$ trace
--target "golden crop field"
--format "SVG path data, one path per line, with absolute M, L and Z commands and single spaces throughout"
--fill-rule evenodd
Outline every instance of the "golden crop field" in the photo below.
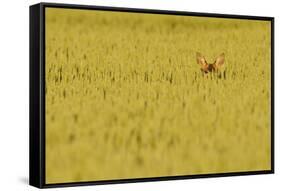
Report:
M 271 36 L 270 22 L 266 21 L 146 14 L 51 8 L 46 8 L 46 160 L 46 183 L 56 183 L 152 177 L 266 170 L 271 170 L 270 146 L 271 138 L 270 121 L 271 111 L 270 88 Z M 210 74 L 202 75 L 196 60 L 196 51 L 203 53 L 208 62 L 212 63 L 219 54 L 225 53 L 225 78 L 219 78 Z

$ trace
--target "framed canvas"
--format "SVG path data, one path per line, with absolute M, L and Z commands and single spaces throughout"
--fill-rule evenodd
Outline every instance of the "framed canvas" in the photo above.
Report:
M 116 183 L 243 175 L 265 174 L 274 173 L 274 18 L 270 17 L 249 16 L 139 9 L 45 3 L 30 6 L 30 184 L 39 188 Z

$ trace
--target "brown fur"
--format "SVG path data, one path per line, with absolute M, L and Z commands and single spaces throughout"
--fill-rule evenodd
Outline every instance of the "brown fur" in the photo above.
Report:
M 196 54 L 197 64 L 199 64 L 201 67 L 201 71 L 204 73 L 214 72 L 218 72 L 223 65 L 224 65 L 225 61 L 225 54 L 223 53 L 218 56 L 214 63 L 210 64 L 209 64 L 201 53 L 197 52 Z

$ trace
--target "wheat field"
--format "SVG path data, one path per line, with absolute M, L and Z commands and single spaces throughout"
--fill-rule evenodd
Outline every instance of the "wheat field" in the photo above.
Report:
M 267 170 L 271 169 L 271 136 L 270 123 L 271 110 L 270 89 L 271 35 L 270 21 L 264 21 L 164 15 L 51 8 L 46 8 L 46 91 L 46 183 L 57 183 L 167 176 Z M 208 74 L 203 76 L 196 61 L 196 51 L 201 52 L 210 63 L 221 53 L 225 53 L 225 78 L 220 78 Z

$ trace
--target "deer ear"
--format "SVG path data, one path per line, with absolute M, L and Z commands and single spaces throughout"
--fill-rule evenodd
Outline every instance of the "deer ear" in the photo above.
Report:
M 208 64 L 207 63 L 205 59 L 201 54 L 202 53 L 197 52 L 196 54 L 197 64 L 202 65 L 200 66 L 204 66 Z
M 223 53 L 221 54 L 217 57 L 217 58 L 215 62 L 215 66 L 218 68 L 222 66 L 223 64 L 224 66 L 225 60 L 225 54 Z

